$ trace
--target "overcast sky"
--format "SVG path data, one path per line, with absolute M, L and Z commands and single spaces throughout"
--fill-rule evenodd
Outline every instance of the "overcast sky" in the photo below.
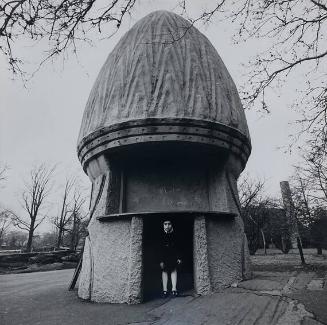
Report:
M 142 1 L 140 6 L 136 8 L 131 19 L 127 19 L 118 33 L 110 39 L 95 42 L 94 46 L 83 45 L 78 51 L 78 59 L 71 54 L 68 58 L 44 65 L 25 88 L 20 79 L 13 80 L 3 57 L 0 58 L 0 84 L 1 88 L 0 111 L 0 162 L 9 165 L 8 179 L 4 188 L 0 189 L 0 204 L 19 212 L 21 210 L 19 203 L 20 194 L 23 187 L 23 179 L 27 179 L 33 165 L 44 162 L 50 165 L 58 164 L 56 175 L 57 189 L 63 182 L 65 177 L 73 173 L 80 176 L 87 187 L 88 179 L 84 174 L 76 155 L 76 143 L 83 112 L 89 93 L 98 73 L 106 58 L 122 35 L 138 20 L 152 11 L 162 9 L 174 11 L 176 1 Z M 253 148 L 246 170 L 251 176 L 266 179 L 266 191 L 275 196 L 279 196 L 279 181 L 288 180 L 293 171 L 292 167 L 298 160 L 297 154 L 284 151 L 290 141 L 289 136 L 294 130 L 294 126 L 290 123 L 297 118 L 297 114 L 288 107 L 294 99 L 292 82 L 280 93 L 273 93 L 271 111 L 268 116 L 255 110 L 246 112 Z M 231 24 L 212 21 L 209 26 L 204 26 L 200 23 L 195 26 L 207 36 L 219 53 L 238 87 L 245 81 L 243 64 L 252 56 L 264 48 L 268 44 L 255 39 L 239 45 L 234 45 L 231 37 L 235 29 Z M 32 65 L 37 62 L 40 53 L 45 50 L 44 43 L 34 47 L 19 45 L 19 52 L 27 58 Z M 48 212 L 53 215 L 58 212 L 59 190 L 55 190 L 51 196 L 52 205 Z M 193 16 L 199 9 L 201 1 L 194 1 L 188 12 Z M 49 226 L 44 225 L 40 230 L 48 230 Z

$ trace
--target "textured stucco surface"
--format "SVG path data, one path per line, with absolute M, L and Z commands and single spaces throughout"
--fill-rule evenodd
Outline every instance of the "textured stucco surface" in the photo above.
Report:
M 89 228 L 92 245 L 93 263 L 93 279 L 91 297 L 92 301 L 118 303 L 127 302 L 128 297 L 129 264 L 130 242 L 130 220 L 119 221 L 101 224 L 96 220 Z
M 85 299 L 92 299 L 93 270 L 93 262 L 94 264 L 92 245 L 91 246 L 90 234 L 86 237 L 85 244 L 83 254 L 83 259 L 81 272 L 79 277 L 78 294 L 80 298 Z M 91 196 L 91 200 L 90 211 L 94 210 L 94 215 L 100 214 L 104 210 L 102 205 L 105 201 L 106 196 L 105 191 L 101 190 L 101 183 L 105 180 L 104 186 L 109 183 L 109 179 L 110 174 L 106 175 L 100 174 L 100 164 L 95 159 L 89 167 L 90 175 L 92 172 L 94 176 Z M 98 205 L 96 203 L 98 198 Z M 90 223 L 91 225 L 94 218 Z
M 104 213 L 106 208 L 106 203 L 112 178 L 108 171 L 103 191 L 92 219 L 88 227 L 89 234 L 83 256 L 83 266 L 81 272 L 79 284 L 79 296 L 84 299 L 90 299 L 97 302 L 124 303 L 127 302 L 134 303 L 140 301 L 140 296 L 142 268 L 142 241 L 140 241 L 142 230 L 142 223 L 137 219 L 131 219 L 123 220 L 107 223 L 101 223 L 95 218 Z M 99 192 L 101 182 L 99 182 L 100 177 L 94 181 L 92 197 L 93 205 Z
M 205 218 L 207 259 L 210 282 L 210 288 L 214 291 L 240 281 L 251 276 L 249 255 L 243 223 L 239 214 L 238 207 L 239 203 L 236 179 L 240 172 L 241 168 L 232 155 L 221 160 L 221 164 L 210 170 L 208 184 L 210 209 L 218 211 L 234 212 L 238 216 L 233 220 Z M 202 237 L 204 232 L 195 227 L 195 241 L 203 241 Z M 202 278 L 198 276 L 194 279 L 200 283 L 195 285 L 202 289 L 202 282 L 205 281 L 206 275 L 202 274 Z M 204 259 L 199 255 L 198 260 Z M 200 250 L 197 254 L 204 254 Z
M 194 278 L 195 290 L 197 294 L 205 295 L 210 293 L 212 290 L 210 282 L 209 266 L 208 259 L 207 235 L 206 226 L 206 222 L 205 217 L 199 216 L 194 219 L 194 232 L 193 244 L 194 266 Z
M 130 252 L 129 273 L 128 286 L 129 284 L 128 293 L 128 303 L 138 303 L 142 302 L 142 278 L 143 272 L 142 255 L 142 247 L 143 237 L 142 239 L 143 231 L 143 222 L 142 218 L 138 217 L 133 217 L 131 221 Z
M 136 119 L 169 117 L 174 118 L 191 118 L 221 123 L 239 130 L 243 134 L 248 136 L 248 130 L 243 108 L 235 85 L 219 55 L 208 39 L 187 21 L 180 16 L 166 11 L 158 11 L 150 14 L 139 21 L 125 34 L 108 57 L 100 72 L 91 92 L 85 109 L 78 142 L 91 133 L 102 128 L 113 124 Z
M 89 238 L 87 237 L 85 241 L 85 243 L 83 255 L 83 260 L 81 272 L 79 278 L 78 292 L 78 296 L 83 299 L 90 299 L 90 287 L 91 265 L 91 261 L 89 252 L 90 252 L 89 242 Z
M 236 221 L 211 220 L 213 219 L 207 221 L 207 230 L 209 270 L 212 289 L 216 290 L 242 280 L 242 251 L 241 253 L 243 237 L 242 229 L 239 228 Z
M 86 245 L 83 257 L 83 265 L 80 277 L 79 286 L 79 296 L 84 299 L 91 299 L 91 301 L 101 302 L 120 303 L 129 302 L 129 280 L 134 281 L 132 286 L 134 289 L 137 276 L 130 277 L 129 273 L 130 267 L 130 220 L 126 221 L 121 221 L 109 224 L 99 225 L 99 220 L 96 225 L 91 226 L 89 231 L 98 231 L 96 236 L 90 234 L 90 238 L 92 238 L 91 245 Z M 131 299 L 135 300 L 139 295 L 135 293 L 135 288 Z

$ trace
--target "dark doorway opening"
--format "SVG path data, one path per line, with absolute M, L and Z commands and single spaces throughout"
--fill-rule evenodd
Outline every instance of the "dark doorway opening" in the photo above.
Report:
M 189 294 L 194 287 L 193 272 L 193 227 L 194 219 L 189 214 L 182 215 L 170 216 L 166 219 L 163 213 L 161 216 L 144 218 L 143 253 L 143 264 L 144 268 L 143 279 L 143 299 L 146 301 L 160 297 L 162 292 L 161 271 L 159 263 L 160 263 L 160 256 L 159 252 L 160 248 L 160 241 L 163 230 L 163 221 L 167 219 L 171 221 L 176 235 L 176 239 L 182 261 L 182 263 L 178 269 L 178 277 L 177 288 L 181 296 L 182 295 Z M 168 289 L 171 291 L 171 286 L 170 275 L 169 273 Z

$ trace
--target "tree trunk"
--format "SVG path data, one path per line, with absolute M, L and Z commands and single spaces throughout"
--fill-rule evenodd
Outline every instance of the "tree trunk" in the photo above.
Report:
M 284 237 L 282 237 L 281 240 L 282 248 L 282 252 L 285 253 L 286 249 L 286 245 Z
M 74 250 L 75 237 L 74 230 L 73 230 L 71 235 L 70 246 L 70 250 Z
M 264 255 L 267 255 L 266 244 L 265 236 L 263 231 L 261 228 L 260 230 L 262 237 L 264 248 Z
M 3 229 L 1 229 L 0 234 L 0 245 L 2 245 L 3 237 L 3 231 L 4 233 Z
M 70 248 L 71 250 L 75 250 L 76 236 L 77 238 L 76 233 L 76 215 L 74 212 L 73 217 L 73 225 L 71 237 Z
M 305 261 L 304 257 L 302 244 L 301 239 L 298 235 L 297 240 L 297 245 L 300 255 L 301 261 L 303 265 L 306 264 Z
M 59 228 L 59 230 L 58 235 L 56 248 L 59 249 L 61 244 L 62 238 L 62 228 Z
M 32 245 L 34 230 L 34 223 L 36 222 L 32 221 L 30 227 L 28 235 L 28 239 L 26 247 L 26 252 L 31 252 L 32 250 Z

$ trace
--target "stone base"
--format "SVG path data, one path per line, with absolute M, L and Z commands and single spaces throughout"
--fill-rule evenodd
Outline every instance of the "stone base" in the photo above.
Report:
M 234 283 L 239 282 L 250 277 L 251 275 L 249 258 L 248 257 L 246 238 L 242 230 L 238 225 L 238 218 L 230 221 L 224 220 L 208 220 L 200 216 L 194 220 L 194 272 L 195 290 L 197 294 L 204 295 L 222 288 L 227 287 Z
M 90 234 L 85 243 L 85 247 L 83 255 L 83 264 L 80 276 L 78 294 L 80 298 L 103 303 L 140 303 L 142 300 L 141 292 L 142 268 L 142 219 L 134 217 L 132 219 L 102 224 L 97 220 L 92 224 Z
M 83 264 L 79 284 L 78 294 L 80 298 L 97 302 L 120 303 L 142 303 L 142 277 L 143 273 L 142 262 L 142 240 L 143 220 L 137 216 L 131 219 L 115 221 L 108 223 L 102 223 L 95 221 L 92 226 L 93 231 L 86 240 L 83 258 Z M 194 286 L 196 294 L 205 295 L 225 287 L 249 277 L 250 273 L 248 255 L 246 251 L 247 245 L 245 236 L 238 225 L 238 219 L 230 220 L 207 219 L 202 216 L 194 218 L 194 245 L 193 249 L 194 263 Z M 96 231 L 97 236 L 90 237 Z

